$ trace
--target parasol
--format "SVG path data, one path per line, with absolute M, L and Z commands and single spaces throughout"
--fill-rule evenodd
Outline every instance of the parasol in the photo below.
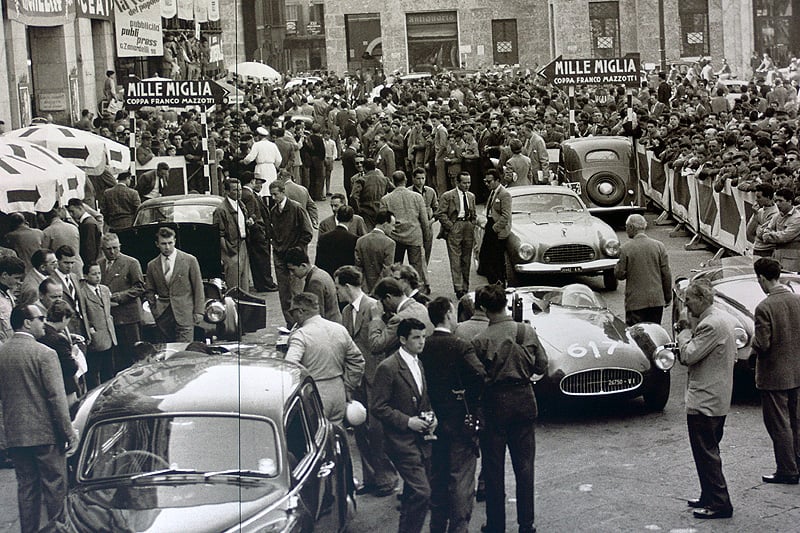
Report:
M 227 69 L 229 77 L 235 80 L 239 81 L 259 83 L 273 83 L 281 81 L 282 75 L 273 68 L 266 64 L 255 62 L 243 62 Z

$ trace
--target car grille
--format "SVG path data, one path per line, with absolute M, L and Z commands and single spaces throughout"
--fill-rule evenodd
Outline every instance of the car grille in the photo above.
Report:
M 618 393 L 636 389 L 642 384 L 643 378 L 640 372 L 634 370 L 615 368 L 600 368 L 579 372 L 566 376 L 561 380 L 560 387 L 563 393 L 569 395 L 601 395 Z
M 592 247 L 586 245 L 576 244 L 568 244 L 551 247 L 547 250 L 544 255 L 545 262 L 558 264 L 565 263 L 586 262 L 595 259 L 595 253 Z

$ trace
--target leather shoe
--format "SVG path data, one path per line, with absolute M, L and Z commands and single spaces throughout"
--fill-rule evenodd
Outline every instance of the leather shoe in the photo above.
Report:
M 265 292 L 277 292 L 278 290 L 278 288 L 277 284 L 274 283 L 266 285 L 264 293 Z
M 697 509 L 704 508 L 704 503 L 700 500 L 702 499 L 691 499 L 687 500 L 687 502 L 688 507 Z
M 696 509 L 693 513 L 693 517 L 700 519 L 720 519 L 731 518 L 733 513 L 733 509 L 721 510 L 715 510 L 704 508 L 702 509 Z
M 356 489 L 355 493 L 360 496 L 363 495 L 369 494 L 374 492 L 376 487 L 373 485 L 362 485 L 362 486 Z
M 780 474 L 774 473 L 776 474 L 762 475 L 762 481 L 766 483 L 779 484 L 788 484 L 795 485 L 800 482 L 800 475 L 790 475 Z

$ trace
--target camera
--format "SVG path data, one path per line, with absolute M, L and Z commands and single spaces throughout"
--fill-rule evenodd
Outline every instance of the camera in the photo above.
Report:
M 472 414 L 466 414 L 464 420 L 464 425 L 467 432 L 471 434 L 476 434 L 480 431 L 481 427 L 479 418 L 478 418 Z

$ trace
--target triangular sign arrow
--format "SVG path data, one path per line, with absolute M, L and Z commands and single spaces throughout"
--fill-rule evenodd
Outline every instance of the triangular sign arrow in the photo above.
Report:
M 69 159 L 79 159 L 84 160 L 88 158 L 89 154 L 88 148 L 84 146 L 79 148 L 71 147 L 58 147 L 58 154 L 62 157 Z
M 561 54 L 550 62 L 542 67 L 542 68 L 536 73 L 546 79 L 550 83 L 555 77 L 555 64 L 563 59 Z
M 23 202 L 30 202 L 35 204 L 41 197 L 37 187 L 32 190 L 8 190 L 7 195 L 8 203 Z
M 206 80 L 206 83 L 209 83 L 212 94 L 214 97 L 215 104 L 221 104 L 225 103 L 225 98 L 228 96 L 229 92 L 228 90 L 212 80 Z

